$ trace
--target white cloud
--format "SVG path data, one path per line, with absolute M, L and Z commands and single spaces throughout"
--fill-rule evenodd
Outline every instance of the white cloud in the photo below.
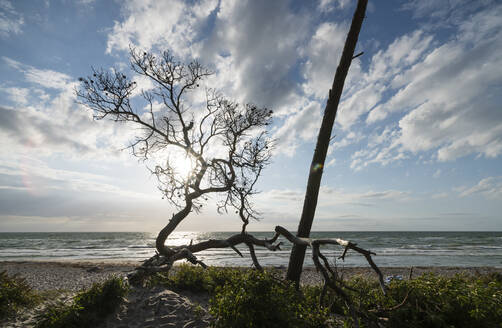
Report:
M 40 69 L 27 65 L 21 63 L 17 61 L 7 57 L 2 57 L 5 63 L 11 67 L 23 73 L 25 79 L 29 82 L 37 84 L 45 88 L 60 89 L 60 90 L 71 89 L 75 88 L 75 82 L 71 77 L 66 74 L 59 72 L 51 70 L 45 69 Z
M 360 90 L 354 91 L 340 103 L 339 109 L 339 113 L 337 113 L 337 122 L 344 130 L 348 130 L 351 126 L 357 122 L 361 116 L 365 114 L 378 103 L 381 99 L 383 91 L 383 87 L 379 83 L 375 84 L 370 84 L 361 88 Z
M 280 151 L 292 155 L 300 141 L 313 140 L 320 122 L 319 104 L 305 99 L 302 88 L 308 91 L 308 96 L 320 89 L 314 83 L 322 84 L 323 93 L 319 91 L 319 96 L 323 97 L 327 94 L 337 63 L 325 58 L 332 57 L 332 52 L 341 52 L 346 27 L 336 27 L 336 31 L 327 24 L 321 24 L 312 43 L 306 47 L 307 40 L 311 37 L 312 29 L 310 16 L 292 12 L 289 1 L 242 1 L 236 2 L 224 1 L 220 2 L 212 26 L 203 25 L 208 15 L 215 9 L 217 4 L 213 2 L 196 2 L 195 7 L 179 2 L 172 2 L 173 9 L 168 13 L 178 18 L 166 19 L 163 15 L 158 3 L 146 2 L 140 4 L 128 2 L 123 7 L 124 22 L 117 22 L 108 37 L 108 52 L 128 48 L 129 42 L 146 48 L 165 47 L 176 49 L 187 49 L 185 53 L 176 53 L 183 59 L 194 55 L 215 70 L 216 74 L 204 82 L 204 86 L 216 88 L 226 96 L 242 102 L 250 102 L 273 109 L 277 119 L 283 118 L 284 125 L 274 132 L 280 146 Z M 296 85 L 290 77 L 304 56 L 308 60 L 302 72 L 312 83 L 301 86 Z M 177 17 L 195 8 L 195 12 L 183 19 Z M 341 40 L 332 48 L 333 37 Z M 157 28 L 148 28 L 148 24 L 155 24 Z
M 68 158 L 98 157 L 104 160 L 118 156 L 118 149 L 123 149 L 132 138 L 136 131 L 125 124 L 119 125 L 104 121 L 94 121 L 91 112 L 77 103 L 74 88 L 77 84 L 72 78 L 65 74 L 49 70 L 36 68 L 5 57 L 2 58 L 7 64 L 21 73 L 26 81 L 50 90 L 50 95 L 40 88 L 34 88 L 31 93 L 27 88 L 7 88 L 2 91 L 9 93 L 10 98 L 17 103 L 15 107 L 9 107 L 0 103 L 0 129 L 2 152 L 7 154 L 12 152 L 29 153 L 35 150 L 39 156 L 47 156 L 57 153 L 65 153 Z
M 350 5 L 351 1 L 349 0 L 320 0 L 318 5 L 318 9 L 319 11 L 327 13 L 333 11 L 338 8 L 342 9 L 346 8 L 349 3 Z
M 445 192 L 440 192 L 442 193 L 436 193 L 431 195 L 431 198 L 434 199 L 444 199 L 449 197 L 449 194 Z
M 240 1 L 236 2 L 222 1 L 215 20 L 214 28 L 207 38 L 198 43 L 194 46 L 197 56 L 209 63 L 213 63 L 218 70 L 216 87 L 220 89 L 225 86 L 222 91 L 228 96 L 243 102 L 253 102 L 261 106 L 266 106 L 271 108 L 278 114 L 284 115 L 299 110 L 290 106 L 294 99 L 298 90 L 290 76 L 298 62 L 300 46 L 309 35 L 309 20 L 308 16 L 291 13 L 289 1 Z
M 316 212 L 316 218 L 333 218 L 334 208 L 338 210 L 354 209 L 358 209 L 370 207 L 379 207 L 382 202 L 401 203 L 406 203 L 413 199 L 410 192 L 396 190 L 368 191 L 363 192 L 349 191 L 332 188 L 328 186 L 321 186 L 319 196 Z M 305 195 L 305 191 L 296 189 L 272 189 L 256 196 L 256 203 L 259 209 L 267 218 L 270 217 L 299 217 L 301 212 Z
M 351 127 L 368 113 L 366 123 L 378 129 L 385 127 L 380 139 L 368 138 L 368 148 L 375 148 L 353 157 L 352 168 L 359 169 L 372 163 L 385 164 L 408 157 L 410 153 L 417 155 L 424 152 L 431 152 L 435 160 L 448 161 L 471 154 L 493 158 L 502 154 L 502 112 L 499 107 L 502 102 L 502 59 L 498 54 L 502 52 L 502 22 L 498 18 L 502 13 L 501 5 L 480 12 L 456 26 L 457 32 L 448 40 L 441 44 L 425 32 L 416 31 L 397 39 L 385 50 L 373 55 L 369 70 L 359 86 L 359 90 L 375 90 L 373 102 L 366 97 L 357 97 L 357 91 L 348 97 L 340 106 L 347 106 L 347 116 L 340 115 L 339 123 L 345 128 Z M 391 96 L 382 102 L 378 95 L 390 92 Z M 360 107 L 351 102 L 359 102 Z M 392 114 L 391 120 L 385 120 Z M 398 118 L 398 124 L 393 123 Z
M 4 183 L 7 182 L 2 189 L 23 189 L 33 195 L 41 196 L 55 190 L 66 192 L 80 192 L 103 193 L 118 197 L 126 197 L 139 200 L 151 198 L 151 194 L 145 194 L 129 190 L 125 190 L 113 185 L 113 179 L 107 176 L 93 173 L 51 168 L 42 160 L 26 156 L 20 156 L 20 162 L 11 160 L 4 160 L 0 161 L 0 173 L 4 178 Z M 17 185 L 18 181 L 22 181 L 22 186 Z
M 176 54 L 182 56 L 191 55 L 187 51 L 190 47 L 198 32 L 202 25 L 209 15 L 217 6 L 217 1 L 212 0 L 204 1 L 197 1 L 194 5 L 190 5 L 184 1 L 173 0 L 167 1 L 160 1 L 149 0 L 145 1 L 125 1 L 122 7 L 122 14 L 125 20 L 121 22 L 115 21 L 114 26 L 111 32 L 108 36 L 107 48 L 106 52 L 111 53 L 115 50 L 128 50 L 130 45 L 136 46 L 148 50 L 153 48 L 170 49 Z
M 51 70 L 42 70 L 30 67 L 25 72 L 25 77 L 27 81 L 38 84 L 43 87 L 64 90 L 62 89 L 74 88 L 75 84 L 71 77 L 63 73 L 58 72 Z
M 13 34 L 18 34 L 22 33 L 22 27 L 24 23 L 24 19 L 23 15 L 17 12 L 14 8 L 11 2 L 7 0 L 0 0 L 0 37 L 7 37 Z
M 465 197 L 477 194 L 481 194 L 488 198 L 493 199 L 502 199 L 502 176 L 495 177 L 488 177 L 483 179 L 479 181 L 479 183 L 471 187 L 462 187 L 458 189 L 460 197 Z
M 289 156 L 293 156 L 298 146 L 305 141 L 312 141 L 317 136 L 319 127 L 321 123 L 321 114 L 319 102 L 308 102 L 300 105 L 301 111 L 287 117 L 280 128 L 274 132 L 273 137 L 276 141 L 275 151 L 277 154 L 281 153 Z
M 361 132 L 349 131 L 343 138 L 338 141 L 333 142 L 328 151 L 328 155 L 332 153 L 335 149 L 338 149 L 346 147 L 352 144 L 357 143 L 364 139 L 365 137 Z M 335 136 L 334 140 L 338 140 L 338 136 Z
M 77 3 L 82 5 L 86 6 L 94 4 L 96 0 L 77 0 Z
M 465 21 L 465 17 L 484 8 L 488 8 L 496 4 L 498 0 L 479 0 L 475 1 L 465 0 L 455 0 L 443 1 L 429 0 L 415 1 L 411 0 L 401 5 L 401 10 L 407 10 L 412 11 L 413 16 L 416 18 L 428 18 L 434 26 L 445 26 L 458 25 L 460 22 Z
M 311 40 L 305 50 L 304 49 L 307 60 L 303 68 L 303 76 L 305 80 L 303 87 L 304 92 L 308 95 L 312 95 L 319 99 L 326 99 L 333 82 L 334 76 L 343 48 L 348 27 L 344 24 L 322 23 L 317 28 Z M 352 63 L 357 65 L 357 62 Z M 351 70 L 355 69 L 351 67 Z
M 330 167 L 335 165 L 336 163 L 336 158 L 333 158 L 329 159 L 325 166 L 326 167 Z
M 8 94 L 8 98 L 13 102 L 20 105 L 25 105 L 28 103 L 29 89 L 25 88 L 9 87 L 10 88 L 0 89 L 3 91 Z
M 55 99 L 49 107 L 41 111 L 33 107 L 27 107 L 15 109 L 11 109 L 4 107 L 0 107 L 0 115 L 1 119 L 0 128 L 0 134 L 3 138 L 1 143 L 4 151 L 8 152 L 17 149 L 18 152 L 28 152 L 36 150 L 39 155 L 60 152 L 82 156 L 88 155 L 93 151 L 99 151 L 96 147 L 96 140 L 100 133 L 94 125 L 90 116 L 83 111 L 74 111 L 66 107 L 64 102 L 71 101 L 66 94 Z
M 310 37 L 311 21 L 308 15 L 292 13 L 289 0 L 280 1 L 221 1 L 198 1 L 191 5 L 181 1 L 162 2 L 148 1 L 139 3 L 130 1 L 124 4 L 122 11 L 124 18 L 123 22 L 116 22 L 113 29 L 108 36 L 107 52 L 128 49 L 130 43 L 145 48 L 163 49 L 171 48 L 183 61 L 190 57 L 195 57 L 208 64 L 215 72 L 203 85 L 220 91 L 226 96 L 241 102 L 250 102 L 273 109 L 276 117 L 284 117 L 298 112 L 303 108 L 298 106 L 305 103 L 301 90 L 290 77 L 305 51 L 304 47 L 306 40 Z M 214 23 L 206 24 L 208 15 L 214 13 Z M 301 129 L 303 139 L 312 132 Z M 331 35 L 323 35 L 326 43 Z M 325 94 L 330 86 L 325 85 Z M 295 147 L 288 147 L 290 152 Z
M 320 205 L 325 206 L 346 203 L 352 204 L 363 201 L 379 201 L 383 200 L 396 201 L 405 201 L 410 200 L 410 194 L 409 192 L 394 190 L 373 191 L 359 192 L 348 192 L 342 189 L 337 189 L 327 186 L 322 186 L 320 189 Z M 264 193 L 259 196 L 268 199 L 272 199 L 296 202 L 304 199 L 304 191 L 287 189 L 279 190 L 274 189 Z
M 385 118 L 386 114 L 381 108 L 381 103 L 385 91 L 398 87 L 398 83 L 393 81 L 402 70 L 408 68 L 422 58 L 432 41 L 432 37 L 419 30 L 405 35 L 392 42 L 385 50 L 378 51 L 371 59 L 371 63 L 367 72 L 363 72 L 358 60 L 354 61 L 351 66 L 340 104 L 336 122 L 345 130 L 349 130 L 353 125 L 363 120 L 368 113 L 367 122 L 373 122 Z M 332 63 L 332 67 L 326 71 L 322 71 L 328 64 L 321 65 L 318 70 L 322 73 L 309 79 L 320 82 L 322 74 L 326 75 L 323 84 L 331 85 L 334 72 L 338 63 Z M 340 49 L 336 50 L 341 55 L 346 31 L 339 31 L 339 37 Z M 329 59 L 331 53 L 327 52 L 324 57 Z M 328 72 L 331 72 L 330 82 L 328 82 Z M 332 42 L 329 38 L 326 43 Z M 321 83 L 317 88 L 321 89 Z
M 402 77 L 403 71 L 408 72 L 411 65 L 416 64 L 424 55 L 427 52 L 432 41 L 432 37 L 425 34 L 420 29 L 411 33 L 403 36 L 397 39 L 384 51 L 380 51 L 372 57 L 371 65 L 368 73 L 365 77 L 365 83 L 369 84 L 369 88 L 374 88 L 378 94 L 382 94 L 389 89 L 395 89 L 401 87 L 405 84 Z M 388 114 L 397 108 L 401 109 L 405 107 L 409 108 L 416 105 L 407 101 L 403 101 L 399 102 L 401 89 L 391 100 L 384 104 L 380 104 L 372 109 L 372 106 L 366 106 L 366 111 L 359 110 L 359 117 L 371 110 L 367 118 L 367 123 L 372 123 L 384 119 Z M 411 73 L 409 79 L 416 78 Z M 347 123 L 352 123 L 356 120 L 352 120 Z M 375 102 L 370 105 L 375 105 Z
M 437 155 L 439 160 L 450 160 L 470 154 L 483 154 L 488 157 L 498 156 L 502 151 L 502 113 L 500 109 L 502 77 L 502 59 L 497 54 L 502 51 L 502 29 L 501 24 L 486 31 L 476 31 L 485 35 L 485 40 L 473 43 L 472 39 L 450 42 L 432 51 L 423 62 L 416 65 L 409 72 L 409 83 L 389 101 L 391 107 L 398 108 L 399 104 L 405 102 L 418 105 L 398 122 L 402 132 L 399 141 L 404 149 L 414 152 L 438 148 Z M 476 16 L 473 20 L 491 20 L 490 16 L 502 14 L 502 5 L 494 12 Z

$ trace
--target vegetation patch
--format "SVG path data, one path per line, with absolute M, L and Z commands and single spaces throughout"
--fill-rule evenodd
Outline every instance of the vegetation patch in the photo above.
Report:
M 266 271 L 246 271 L 233 280 L 222 286 L 218 286 L 210 302 L 210 312 L 215 319 L 214 327 L 323 327 L 328 318 L 327 307 L 319 308 L 315 288 L 305 288 L 303 293 L 297 291 L 293 284 L 277 279 L 274 274 Z
M 115 311 L 128 291 L 128 286 L 122 278 L 114 277 L 102 283 L 96 283 L 89 289 L 78 293 L 73 299 L 71 303 L 59 302 L 47 307 L 46 310 L 37 317 L 36 328 L 61 328 L 65 327 L 70 328 L 91 327 L 100 323 L 110 314 Z
M 210 267 L 206 269 L 188 265 L 180 265 L 175 268 L 169 277 L 159 274 L 152 276 L 148 282 L 152 285 L 163 285 L 169 288 L 187 290 L 194 292 L 206 292 L 211 295 L 210 304 L 210 312 L 214 319 L 213 326 L 219 327 L 323 327 L 328 320 L 328 307 L 318 308 L 319 287 L 304 287 L 301 292 L 296 291 L 293 285 L 279 278 L 279 273 L 272 271 L 263 271 L 229 268 L 220 268 Z
M 16 275 L 10 276 L 4 271 L 0 271 L 0 321 L 13 316 L 22 308 L 33 306 L 40 302 L 40 297 L 27 283 L 25 279 Z
M 278 272 L 268 271 L 245 270 L 232 268 L 209 268 L 205 270 L 199 267 L 184 265 L 175 268 L 169 277 L 159 274 L 152 276 L 149 283 L 153 285 L 162 285 L 175 289 L 182 289 L 194 292 L 207 292 L 211 295 L 210 308 L 214 327 L 331 327 L 335 326 L 354 327 L 354 321 L 347 303 L 332 292 L 328 292 L 321 307 L 319 301 L 321 290 L 320 286 L 304 286 L 298 293 L 291 284 L 279 279 Z M 376 323 L 383 327 L 439 328 L 464 327 L 502 327 L 502 275 L 496 274 L 475 276 L 459 275 L 452 277 L 444 277 L 439 275 L 427 274 L 411 280 L 393 280 L 388 284 L 387 296 L 383 295 L 377 281 L 357 276 L 345 282 L 353 307 L 357 312 L 359 327 L 374 327 Z
M 387 297 L 381 293 L 377 282 L 359 277 L 351 279 L 348 283 L 352 289 L 351 296 L 360 313 L 359 322 L 361 327 L 370 327 L 372 322 L 379 322 L 386 327 L 435 328 L 502 327 L 502 274 L 481 275 L 476 277 L 458 274 L 453 277 L 447 277 L 431 274 L 426 274 L 411 280 L 394 280 L 389 283 Z M 348 306 L 331 294 L 331 312 L 341 313 L 350 318 Z M 353 319 L 347 319 L 345 325 L 353 327 Z
M 147 284 L 151 286 L 156 286 L 161 285 L 176 290 L 188 290 L 194 292 L 207 292 L 212 294 L 218 286 L 222 286 L 236 279 L 242 275 L 245 270 L 233 268 L 209 267 L 205 269 L 199 266 L 195 266 L 187 264 L 183 264 L 172 268 L 170 276 L 160 273 L 150 276 Z

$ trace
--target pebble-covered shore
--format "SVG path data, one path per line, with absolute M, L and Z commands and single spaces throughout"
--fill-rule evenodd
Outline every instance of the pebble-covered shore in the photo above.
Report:
M 140 263 L 132 263 L 128 262 L 124 263 L 92 262 L 0 262 L 0 271 L 5 271 L 10 275 L 17 274 L 26 279 L 27 283 L 35 289 L 40 291 L 45 290 L 62 289 L 70 291 L 78 291 L 82 289 L 90 287 L 94 282 L 101 282 L 113 275 L 124 276 Z
M 70 291 L 77 291 L 89 287 L 94 283 L 103 281 L 113 275 L 124 276 L 141 263 L 137 262 L 67 262 L 0 262 L 0 271 L 6 271 L 9 275 L 18 274 L 26 279 L 29 284 L 36 290 L 62 289 Z M 457 273 L 463 272 L 474 275 L 495 272 L 502 273 L 502 268 L 486 267 L 414 267 L 412 271 L 412 276 L 415 277 L 427 272 L 432 272 L 446 276 L 452 276 Z M 339 268 L 339 272 L 348 278 L 354 275 L 362 275 L 370 277 L 377 277 L 373 270 L 369 267 L 349 267 L 345 268 Z M 316 284 L 320 284 L 322 281 L 318 272 L 313 268 L 308 267 L 303 269 L 301 283 L 311 285 Z M 384 276 L 399 275 L 406 279 L 410 276 L 410 268 L 402 267 L 385 267 L 381 269 Z M 277 269 L 285 272 L 286 268 L 281 267 Z

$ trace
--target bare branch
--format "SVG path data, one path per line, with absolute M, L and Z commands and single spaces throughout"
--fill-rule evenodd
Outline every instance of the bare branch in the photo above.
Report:
M 167 238 L 191 212 L 200 213 L 208 194 L 221 193 L 226 200 L 218 205 L 219 211 L 227 211 L 227 207 L 235 208 L 244 224 L 243 231 L 251 219 L 258 219 L 258 213 L 254 210 L 250 197 L 256 193 L 255 185 L 271 154 L 271 143 L 265 130 L 271 121 L 272 111 L 251 104 L 241 105 L 227 99 L 212 89 L 205 89 L 206 97 L 205 107 L 189 103 L 191 95 L 199 89 L 200 85 L 212 72 L 195 60 L 184 63 L 176 60 L 169 50 L 157 55 L 130 47 L 131 69 L 136 76 L 128 77 L 118 70 L 92 70 L 92 76 L 80 79 L 81 85 L 76 92 L 79 101 L 92 110 L 96 119 L 106 118 L 136 126 L 140 132 L 129 145 L 132 154 L 144 161 L 153 162 L 151 172 L 157 179 L 159 191 L 178 211 L 160 232 L 156 242 L 157 251 L 164 256 L 174 256 L 175 252 L 164 244 Z M 149 90 L 138 90 L 135 80 L 138 76 L 149 79 L 154 87 Z M 190 162 L 191 170 L 188 174 L 181 174 L 179 164 L 183 161 Z M 138 104 L 141 99 L 144 105 Z

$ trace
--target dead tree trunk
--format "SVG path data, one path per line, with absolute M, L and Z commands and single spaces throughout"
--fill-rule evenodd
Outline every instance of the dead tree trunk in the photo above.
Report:
M 357 6 L 345 44 L 343 51 L 334 79 L 332 87 L 329 91 L 329 96 L 328 98 L 311 165 L 301 218 L 297 232 L 297 237 L 309 237 L 310 232 L 315 213 L 324 164 L 339 103 L 343 89 L 345 79 L 354 56 L 354 51 L 365 14 L 367 4 L 367 0 L 358 0 Z M 295 244 L 292 249 L 287 274 L 287 279 L 295 282 L 298 287 L 299 282 L 306 250 L 306 246 Z

